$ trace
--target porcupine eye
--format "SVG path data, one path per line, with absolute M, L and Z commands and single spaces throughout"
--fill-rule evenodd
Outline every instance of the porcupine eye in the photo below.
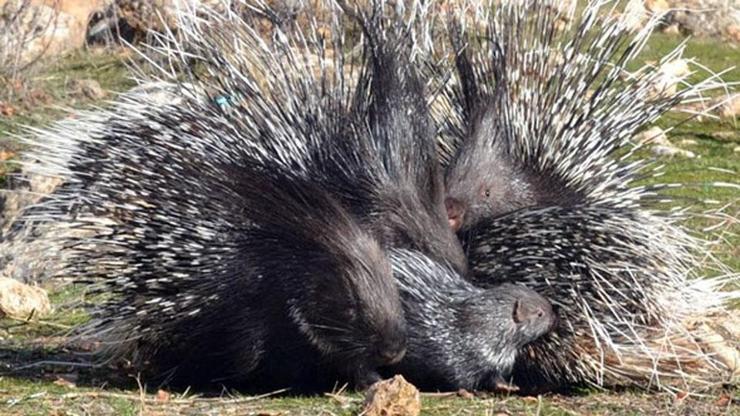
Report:
M 480 194 L 482 199 L 487 199 L 490 197 L 491 193 L 490 188 L 481 187 Z

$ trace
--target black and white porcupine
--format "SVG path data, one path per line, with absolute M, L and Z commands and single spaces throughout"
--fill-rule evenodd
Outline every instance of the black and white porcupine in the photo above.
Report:
M 698 279 L 707 247 L 680 225 L 684 211 L 660 209 L 672 184 L 638 185 L 639 179 L 660 174 L 646 160 L 638 160 L 630 140 L 636 132 L 682 101 L 694 99 L 717 84 L 713 78 L 697 85 L 684 85 L 678 91 L 660 90 L 662 72 L 651 66 L 630 74 L 626 67 L 637 55 L 661 17 L 653 15 L 643 27 L 633 31 L 629 7 L 623 14 L 614 13 L 620 2 L 590 1 L 582 11 L 566 10 L 559 2 L 526 0 L 463 6 L 449 19 L 455 51 L 455 76 L 439 119 L 447 133 L 440 140 L 441 154 L 447 155 L 446 200 L 450 225 L 459 232 L 468 255 L 472 281 L 483 287 L 509 282 L 521 283 L 541 293 L 559 307 L 562 322 L 555 334 L 530 346 L 517 362 L 513 381 L 522 387 L 537 388 L 585 383 L 602 386 L 625 385 L 690 388 L 720 380 L 726 366 L 699 346 L 682 321 L 724 309 L 725 302 L 738 294 L 717 289 L 738 276 L 717 263 L 722 278 Z M 681 46 L 662 60 L 661 65 L 681 58 Z
M 98 113 L 81 135 L 80 123 L 39 132 L 35 157 L 66 180 L 65 185 L 34 211 L 33 220 L 46 217 L 80 233 L 62 233 L 67 266 L 60 274 L 91 280 L 106 302 L 93 310 L 93 319 L 81 334 L 102 341 L 111 358 L 131 359 L 136 367 L 156 373 L 168 371 L 174 381 L 233 384 L 258 380 L 260 389 L 276 385 L 317 386 L 316 373 L 365 384 L 375 379 L 375 367 L 392 364 L 402 356 L 404 311 L 420 329 L 414 332 L 409 374 L 434 374 L 436 384 L 476 388 L 507 377 L 519 348 L 552 330 L 555 317 L 547 300 L 522 287 L 484 290 L 473 287 L 458 274 L 465 266 L 457 240 L 446 225 L 440 174 L 434 156 L 434 140 L 421 90 L 407 61 L 410 52 L 401 41 L 409 26 L 382 27 L 382 2 L 370 14 L 351 11 L 363 24 L 369 41 L 368 71 L 361 74 L 356 87 L 350 85 L 342 52 L 340 14 L 331 12 L 332 51 L 326 50 L 317 30 L 276 31 L 273 41 L 265 41 L 248 22 L 233 14 L 213 14 L 203 21 L 188 12 L 180 16 L 178 36 L 169 34 L 153 49 L 164 61 L 186 69 L 188 84 L 178 81 L 179 73 L 158 72 L 157 76 L 175 86 L 180 103 L 149 107 L 144 98 L 130 95 L 106 113 Z M 404 293 L 400 312 L 396 289 L 388 286 L 388 261 L 382 247 L 389 248 L 393 274 Z M 459 338 L 477 342 L 448 344 Z M 423 312 L 439 309 L 433 319 Z M 60 164 L 59 153 L 70 155 Z
M 262 142 L 289 143 L 297 137 L 335 133 L 343 117 L 312 118 L 314 111 L 332 111 L 332 99 L 341 100 L 340 91 L 259 85 L 258 73 L 243 67 L 242 85 L 229 85 L 231 93 L 241 92 L 250 98 L 249 108 L 235 105 L 226 110 L 193 90 L 180 92 L 183 99 L 178 105 L 149 106 L 133 98 L 88 121 L 96 126 L 77 138 L 72 131 L 46 133 L 55 136 L 47 142 L 42 131 L 35 157 L 53 163 L 61 151 L 71 156 L 57 169 L 67 182 L 33 214 L 34 220 L 47 214 L 48 218 L 80 233 L 63 233 L 67 267 L 60 273 L 92 282 L 93 292 L 103 295 L 104 301 L 92 311 L 92 321 L 80 330 L 81 335 L 101 342 L 109 358 L 131 360 L 136 368 L 158 375 L 166 373 L 178 382 L 242 384 L 258 379 L 260 389 L 271 385 L 318 386 L 317 370 L 361 386 L 376 380 L 375 368 L 397 362 L 405 350 L 405 327 L 398 292 L 383 248 L 320 183 L 290 172 L 289 166 L 268 153 Z M 237 15 L 218 16 L 221 29 L 197 35 L 215 49 L 226 34 L 253 46 L 262 41 Z M 314 75 L 306 64 L 305 72 L 284 68 L 296 86 Z M 253 49 L 250 63 L 276 56 L 272 49 Z M 294 104 L 308 105 L 313 98 L 315 106 L 280 114 Z M 287 38 L 276 40 L 275 48 L 291 48 Z M 277 74 L 281 61 L 273 60 L 269 66 Z
M 98 279 L 95 290 L 109 298 L 93 312 L 93 321 L 83 329 L 83 334 L 101 340 L 111 357 L 131 359 L 135 367 L 156 375 L 168 373 L 176 382 L 242 384 L 257 378 L 261 386 L 312 383 L 317 368 L 333 368 L 335 376 L 364 385 L 377 379 L 374 368 L 398 361 L 405 348 L 405 327 L 397 290 L 381 246 L 358 226 L 331 196 L 308 181 L 281 171 L 277 165 L 261 165 L 238 147 L 238 138 L 223 135 L 223 129 L 191 131 L 189 123 L 210 110 L 193 105 L 187 109 L 162 108 L 160 113 L 150 112 L 139 122 L 128 117 L 108 119 L 104 133 L 78 157 L 73 157 L 70 182 L 80 182 L 83 186 L 70 188 L 85 211 L 69 225 L 86 231 L 78 241 L 70 241 L 72 253 L 67 274 Z M 110 163 L 118 168 L 96 170 L 89 164 Z

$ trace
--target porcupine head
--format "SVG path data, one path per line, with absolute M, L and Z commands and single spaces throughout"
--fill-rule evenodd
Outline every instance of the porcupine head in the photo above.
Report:
M 511 147 L 506 136 L 497 126 L 495 106 L 492 101 L 489 106 L 481 108 L 480 114 L 474 115 L 465 141 L 450 164 L 445 175 L 446 197 L 445 201 L 450 227 L 455 231 L 468 229 L 483 219 L 496 217 L 522 208 L 550 204 L 568 204 L 578 199 L 567 190 L 554 172 L 542 171 L 533 164 L 528 166 L 528 159 L 521 160 L 511 155 Z
M 487 289 L 478 288 L 425 256 L 396 253 L 393 263 L 395 274 L 400 284 L 406 317 L 410 330 L 408 352 L 396 369 L 422 388 L 482 390 L 497 389 L 511 372 L 518 354 L 524 346 L 553 330 L 557 324 L 557 317 L 549 302 L 531 289 L 508 283 Z
M 506 68 L 499 67 L 504 58 L 494 61 L 493 70 L 481 72 L 475 69 L 469 55 L 473 52 L 464 46 L 465 42 L 458 26 L 453 24 L 450 29 L 452 43 L 458 51 L 455 62 L 461 88 L 464 129 L 461 144 L 445 171 L 446 205 L 449 224 L 453 231 L 466 230 L 482 219 L 496 217 L 526 207 L 557 204 L 568 205 L 579 202 L 578 195 L 566 187 L 555 166 L 541 165 L 541 155 L 555 150 L 542 145 L 538 137 L 516 131 L 505 119 L 516 99 L 516 82 L 507 80 Z M 483 85 L 495 84 L 494 89 L 488 90 Z
M 399 296 L 387 257 L 377 240 L 365 232 L 355 220 L 329 193 L 312 181 L 274 168 L 271 175 L 269 169 L 254 169 L 242 168 L 243 179 L 241 187 L 253 196 L 245 204 L 252 214 L 260 219 L 262 226 L 253 248 L 265 273 L 277 277 L 285 290 L 288 315 L 297 328 L 321 355 L 324 361 L 354 382 L 355 387 L 362 388 L 378 380 L 377 367 L 395 363 L 403 357 L 406 346 L 406 326 Z
M 558 318 L 549 301 L 534 291 L 522 286 L 507 283 L 487 290 L 463 302 L 458 312 L 460 327 L 469 332 L 464 338 L 472 336 L 471 343 L 482 343 L 482 354 L 492 364 L 482 375 L 478 366 L 480 361 L 467 361 L 471 368 L 463 373 L 479 375 L 459 384 L 466 388 L 481 388 L 489 390 L 508 389 L 505 380 L 510 374 L 519 351 L 528 344 L 551 332 L 557 326 Z

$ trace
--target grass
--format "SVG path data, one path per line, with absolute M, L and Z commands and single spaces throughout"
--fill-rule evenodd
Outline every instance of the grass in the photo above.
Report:
M 89 107 L 94 104 L 103 104 L 71 91 L 70 86 L 75 80 L 94 80 L 112 97 L 113 93 L 123 92 L 136 84 L 129 78 L 126 63 L 129 54 L 120 52 L 77 50 L 66 54 L 52 61 L 46 63 L 47 68 L 30 80 L 33 87 L 27 96 L 10 103 L 17 113 L 10 117 L 0 117 L 0 145 L 12 145 L 7 138 L 3 144 L 3 135 L 20 132 L 22 125 L 43 125 L 68 115 L 70 109 L 77 109 Z
M 83 309 L 77 308 L 53 315 L 42 322 L 24 323 L 5 319 L 0 321 L 0 415 L 62 415 L 85 414 L 101 415 L 240 414 L 271 415 L 354 415 L 361 407 L 361 395 L 344 393 L 329 397 L 273 397 L 256 399 L 229 392 L 212 398 L 178 393 L 159 393 L 155 390 L 141 391 L 134 375 L 123 375 L 119 372 L 53 365 L 40 365 L 18 369 L 22 365 L 47 360 L 81 362 L 81 358 L 62 347 L 60 335 L 68 328 L 86 320 Z M 468 398 L 457 395 L 424 395 L 423 400 L 423 415 L 493 415 L 510 414 L 539 415 L 740 414 L 737 402 L 736 392 L 719 390 L 707 397 L 678 399 L 666 394 L 649 394 L 635 391 L 607 392 L 586 389 L 572 394 L 551 394 L 535 397 L 510 397 L 498 395 Z M 695 159 L 658 159 L 667 166 L 660 182 L 681 182 L 693 185 L 674 194 L 683 205 L 693 205 L 701 209 L 732 204 L 728 213 L 738 216 L 738 190 L 713 186 L 715 182 L 737 183 L 740 170 L 740 153 L 733 150 L 740 145 L 740 130 L 734 121 L 687 121 L 669 133 L 670 140 L 697 154 Z M 59 62 L 50 65 L 35 81 L 46 97 L 41 103 L 19 102 L 17 116 L 0 119 L 0 150 L 16 151 L 18 145 L 3 135 L 19 132 L 19 124 L 42 125 L 66 115 L 62 107 L 84 108 L 96 103 L 69 93 L 68 87 L 72 79 L 95 79 L 107 91 L 122 91 L 132 86 L 123 63 L 126 58 L 118 54 L 80 51 L 63 57 Z M 687 45 L 686 55 L 695 57 L 715 71 L 740 63 L 740 49 L 724 43 L 692 39 Z M 723 243 L 714 249 L 716 254 L 735 271 L 740 271 L 740 240 L 735 225 L 726 231 Z M 656 60 L 680 42 L 677 37 L 657 34 L 642 54 L 640 61 Z M 59 291 L 52 294 L 54 304 L 66 303 L 80 295 L 73 291 Z M 656 123 L 664 128 L 675 125 L 684 116 L 671 114 Z M 698 231 L 715 222 L 707 218 L 688 224 Z M 728 82 L 740 82 L 740 70 L 736 69 L 723 77 Z M 734 132 L 734 137 L 721 141 L 712 136 L 718 131 Z M 695 145 L 680 144 L 685 139 L 695 140 Z

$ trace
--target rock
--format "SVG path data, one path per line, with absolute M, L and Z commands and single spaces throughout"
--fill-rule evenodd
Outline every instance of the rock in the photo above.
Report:
M 633 32 L 639 31 L 643 27 L 645 22 L 648 18 L 648 12 L 642 2 L 628 2 L 625 9 L 622 17 L 623 21 L 629 30 Z
M 51 310 L 51 305 L 45 290 L 38 287 L 26 285 L 15 280 L 5 277 L 0 277 L 0 315 L 22 320 L 42 317 L 48 314 Z
M 665 16 L 664 21 L 667 26 L 675 25 L 683 34 L 692 36 L 724 38 L 731 41 L 737 42 L 737 29 L 740 25 L 740 12 L 737 8 L 736 2 L 724 0 L 667 0 L 670 10 Z
M 738 116 L 740 116 L 740 93 L 737 93 L 729 97 L 720 97 L 717 99 L 717 103 L 723 103 L 719 106 L 717 111 L 721 118 L 728 119 L 733 119 Z
M 11 117 L 16 114 L 16 109 L 12 106 L 9 104 L 0 101 L 0 116 L 7 117 Z
M 679 144 L 683 146 L 694 146 L 698 144 L 696 140 L 690 139 L 681 139 L 683 140 L 679 141 Z
M 733 24 L 725 28 L 725 37 L 730 41 L 736 43 L 740 43 L 740 24 Z
M 417 388 L 408 382 L 400 375 L 396 375 L 391 379 L 380 381 L 371 386 L 366 395 L 364 407 L 361 414 L 367 416 L 416 416 L 420 414 L 421 408 L 421 403 L 420 394 Z
M 677 35 L 681 34 L 679 26 L 676 24 L 670 24 L 672 25 L 667 25 L 663 27 L 662 32 L 666 34 L 673 35 Z
M 737 146 L 732 150 L 736 153 L 740 153 L 740 146 Z
M 710 136 L 715 139 L 719 141 L 726 142 L 730 142 L 740 138 L 734 131 L 717 131 L 719 132 L 714 132 L 710 133 Z
M 69 87 L 73 95 L 93 100 L 100 100 L 106 96 L 106 92 L 102 89 L 100 85 L 96 80 L 88 79 L 83 79 L 81 80 L 74 80 L 70 83 Z
M 675 94 L 677 89 L 677 85 L 686 77 L 691 73 L 691 71 L 686 60 L 684 59 L 676 59 L 665 63 L 658 68 L 655 83 L 652 87 L 652 96 L 670 96 Z
M 650 12 L 656 14 L 662 13 L 670 10 L 670 6 L 666 0 L 645 0 L 644 3 L 645 8 Z
M 637 134 L 633 139 L 636 143 L 641 144 L 666 145 L 670 146 L 670 142 L 669 142 L 665 133 L 660 127 L 654 126 Z
M 657 156 L 665 156 L 670 157 L 677 156 L 689 158 L 694 158 L 697 156 L 692 152 L 687 150 L 681 149 L 671 145 L 656 145 L 651 148 L 653 154 Z

